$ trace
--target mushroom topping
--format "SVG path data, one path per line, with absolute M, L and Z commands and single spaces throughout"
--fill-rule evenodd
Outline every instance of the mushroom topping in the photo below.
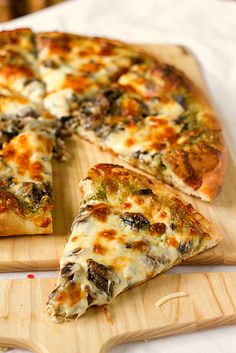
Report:
M 124 224 L 128 225 L 133 228 L 135 228 L 138 230 L 148 228 L 150 224 L 148 220 L 140 213 L 136 213 L 126 212 L 120 216 L 121 220 L 125 223 Z
M 88 279 L 93 282 L 96 287 L 100 290 L 104 292 L 109 296 L 111 297 L 113 293 L 114 281 L 112 281 L 112 277 L 113 273 L 111 269 L 90 259 L 87 261 L 88 265 Z

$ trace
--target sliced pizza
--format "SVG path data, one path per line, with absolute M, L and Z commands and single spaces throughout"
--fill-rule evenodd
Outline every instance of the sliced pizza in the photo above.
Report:
M 51 164 L 52 152 L 54 144 L 55 131 L 52 129 L 51 122 L 44 118 L 40 117 L 25 116 L 20 118 L 14 119 L 4 118 L 0 119 L 0 140 L 1 144 L 0 155 L 0 236 L 16 235 L 23 234 L 47 234 L 52 232 L 52 218 L 51 214 L 52 206 L 52 175 Z
M 55 32 L 37 34 L 38 60 L 39 71 L 41 79 L 45 82 L 47 94 L 44 101 L 45 108 L 52 114 L 58 117 L 70 116 L 78 107 L 81 97 L 90 96 L 99 91 L 102 87 L 106 87 L 115 81 L 135 63 L 149 61 L 152 59 L 132 47 L 118 41 L 101 38 L 96 38 L 81 36 L 74 34 Z
M 81 316 L 90 306 L 108 304 L 119 294 L 125 290 L 151 278 L 190 257 L 216 245 L 221 239 L 211 224 L 189 204 L 185 203 L 160 182 L 154 182 L 146 177 L 118 165 L 106 164 L 99 164 L 89 170 L 88 177 L 81 183 L 84 194 L 79 213 L 72 226 L 72 233 L 65 247 L 64 253 L 60 262 L 60 274 L 55 288 L 49 297 L 47 307 L 51 319 L 58 322 Z
M 36 117 L 40 115 L 40 110 L 42 109 L 39 109 L 37 104 L 35 104 L 31 101 L 30 101 L 25 97 L 13 90 L 5 86 L 0 84 L 0 120 L 8 119 L 13 120 L 11 119 L 17 120 L 18 118 L 20 119 L 25 116 L 31 116 Z
M 41 105 L 44 93 L 44 83 L 38 78 L 37 73 L 36 57 L 35 34 L 29 29 L 17 29 L 13 30 L 0 32 L 0 84 L 6 86 L 10 89 L 21 94 L 39 106 Z
M 199 197 L 203 200 L 210 201 L 216 197 L 222 187 L 226 166 L 226 151 L 222 137 L 221 129 L 217 120 L 209 105 L 196 87 L 188 80 L 184 74 L 173 67 L 156 62 L 153 66 L 142 64 L 133 66 L 127 73 L 120 77 L 119 83 L 98 93 L 95 98 L 86 98 L 81 102 L 79 110 L 66 123 L 76 129 L 80 135 L 93 142 L 97 143 L 104 148 L 112 151 L 126 161 L 135 166 L 176 187 L 185 193 Z

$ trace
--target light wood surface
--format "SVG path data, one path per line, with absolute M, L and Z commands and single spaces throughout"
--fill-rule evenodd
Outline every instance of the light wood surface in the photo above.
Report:
M 83 316 L 76 321 L 63 324 L 57 324 L 49 321 L 45 313 L 45 304 L 48 294 L 54 285 L 54 279 L 19 280 L 5 280 L 0 282 L 0 345 L 25 348 L 38 353 L 106 353 L 112 346 L 127 342 L 189 332 L 201 329 L 223 325 L 231 324 L 236 322 L 236 273 L 197 273 L 193 274 L 176 274 L 162 275 L 122 294 L 108 307 L 108 312 L 113 323 L 108 322 L 103 312 L 98 308 L 91 309 Z M 172 299 L 158 308 L 153 304 L 164 296 L 177 291 L 185 291 L 188 296 Z
M 79 208 L 80 196 L 78 185 L 79 181 L 86 175 L 89 168 L 99 162 L 110 162 L 114 163 L 125 164 L 110 154 L 103 151 L 78 137 L 74 137 L 68 144 L 68 149 L 72 155 L 69 162 L 61 164 L 54 161 L 53 166 L 53 175 L 55 199 L 54 220 L 54 234 L 49 236 L 24 236 L 0 238 L 0 271 L 44 270 L 58 268 L 58 261 L 62 253 L 67 238 L 70 232 L 71 223 Z M 217 247 L 189 260 L 188 263 L 199 264 L 236 264 L 236 169 L 234 163 L 230 157 L 229 165 L 223 190 L 218 198 L 211 204 L 205 203 L 193 198 L 184 197 L 196 207 L 211 221 L 215 224 L 219 231 L 224 237 L 222 244 Z M 143 45 L 142 47 L 164 61 L 175 65 L 179 68 L 186 72 L 189 77 L 201 88 L 206 91 L 199 67 L 196 61 L 190 53 L 184 48 L 180 46 L 168 45 Z

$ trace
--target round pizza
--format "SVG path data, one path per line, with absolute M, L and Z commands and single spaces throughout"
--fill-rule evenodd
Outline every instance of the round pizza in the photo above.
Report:
M 226 166 L 226 151 L 223 140 L 220 126 L 213 111 L 203 93 L 181 72 L 174 67 L 160 62 L 151 56 L 123 43 L 102 38 L 92 38 L 64 33 L 53 32 L 37 34 L 38 51 L 38 62 L 40 79 L 46 83 L 46 95 L 44 101 L 44 107 L 53 115 L 60 119 L 66 126 L 92 142 L 99 144 L 102 148 L 110 150 L 129 163 L 174 186 L 187 194 L 196 196 L 206 201 L 211 201 L 217 196 L 222 187 Z
M 220 126 L 213 111 L 203 93 L 179 70 L 130 45 L 113 40 L 59 32 L 35 33 L 28 29 L 18 29 L 0 32 L 0 236 L 28 234 L 50 234 L 53 228 L 51 211 L 53 207 L 52 176 L 51 162 L 53 155 L 60 160 L 65 159 L 66 150 L 64 143 L 71 135 L 76 134 L 113 153 L 132 166 L 145 171 L 160 181 L 155 182 L 146 176 L 117 165 L 100 164 L 91 169 L 82 184 L 84 194 L 78 214 L 72 226 L 72 231 L 60 262 L 60 272 L 56 287 L 48 298 L 48 312 L 54 321 L 62 321 L 82 315 L 90 306 L 108 304 L 121 292 L 153 277 L 186 259 L 218 244 L 221 237 L 210 223 L 190 205 L 182 201 L 164 182 L 190 195 L 196 196 L 206 201 L 212 201 L 222 188 L 226 166 L 226 151 Z

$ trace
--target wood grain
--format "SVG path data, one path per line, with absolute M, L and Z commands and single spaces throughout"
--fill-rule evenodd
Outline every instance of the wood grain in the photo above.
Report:
M 10 0 L 0 0 L 0 22 L 5 22 L 11 19 L 12 12 L 11 9 L 11 5 Z
M 113 346 L 126 342 L 134 341 L 169 335 L 184 333 L 206 328 L 236 323 L 236 273 L 197 273 L 187 274 L 162 275 L 122 294 L 109 306 L 108 310 L 113 323 L 107 321 L 102 311 L 98 308 L 90 309 L 87 314 L 75 321 L 63 324 L 56 324 L 49 321 L 45 314 L 45 304 L 48 294 L 54 285 L 55 279 L 17 280 L 5 280 L 0 282 L 1 299 L 0 304 L 0 344 L 11 347 L 25 348 L 38 353 L 105 353 Z M 170 300 L 158 308 L 153 304 L 159 299 L 166 295 L 178 291 L 186 292 L 187 296 Z
M 53 166 L 53 176 L 55 200 L 54 219 L 54 231 L 53 235 L 48 236 L 24 236 L 0 238 L 0 271 L 44 270 L 57 268 L 59 258 L 61 255 L 67 238 L 70 232 L 71 223 L 79 208 L 80 196 L 78 184 L 81 179 L 86 175 L 89 168 L 95 164 L 101 162 L 108 162 L 126 165 L 110 154 L 103 151 L 78 137 L 74 137 L 68 144 L 68 149 L 71 154 L 71 158 L 69 162 L 61 164 L 54 161 Z M 193 198 L 184 196 L 185 199 L 192 203 L 197 208 L 211 221 L 215 224 L 219 231 L 224 237 L 222 244 L 214 249 L 201 254 L 196 257 L 189 260 L 188 263 L 195 264 L 236 264 L 236 177 L 235 179 L 236 171 L 235 164 L 230 157 L 229 165 L 223 190 L 218 198 L 211 204 L 205 203 Z M 202 89 L 206 91 L 205 85 L 202 78 L 198 64 L 190 52 L 181 46 L 167 45 L 142 45 L 141 47 L 155 55 L 160 59 L 175 65 L 182 70 Z

